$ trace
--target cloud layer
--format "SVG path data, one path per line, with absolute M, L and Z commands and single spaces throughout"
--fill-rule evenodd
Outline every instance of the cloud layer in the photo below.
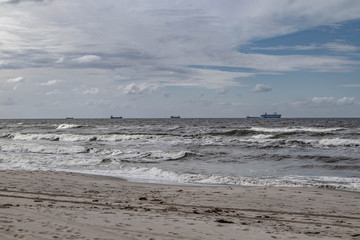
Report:
M 265 82 L 273 76 L 302 73 L 325 73 L 348 74 L 358 71 L 360 67 L 359 54 L 360 46 L 345 37 L 316 42 L 271 44 L 267 46 L 256 46 L 257 42 L 303 31 L 325 25 L 329 31 L 341 28 L 344 22 L 360 20 L 360 3 L 356 0 L 342 0 L 294 1 L 288 0 L 256 1 L 230 0 L 169 1 L 161 0 L 150 1 L 142 0 L 132 1 L 128 0 L 80 1 L 63 0 L 59 1 L 43 0 L 0 0 L 0 68 L 1 74 L 0 83 L 6 92 L 0 100 L 6 105 L 13 103 L 30 102 L 34 105 L 58 104 L 62 101 L 77 101 L 81 103 L 88 102 L 87 106 L 124 107 L 128 104 L 108 104 L 120 100 L 124 101 L 130 96 L 146 96 L 152 94 L 170 99 L 180 95 L 178 88 L 183 90 L 183 102 L 189 102 L 190 92 L 197 96 L 201 95 L 197 91 L 202 91 L 202 99 L 196 98 L 194 102 L 207 102 L 206 106 L 215 105 L 214 95 L 219 106 L 238 106 L 243 104 L 225 96 L 237 96 L 246 94 L 267 95 L 272 94 L 281 85 Z M 312 98 L 314 104 L 333 104 L 340 106 L 354 102 L 350 95 L 344 99 L 337 96 L 333 99 Z M 342 84 L 348 86 L 359 84 L 351 82 Z M 351 36 L 354 31 L 345 36 Z

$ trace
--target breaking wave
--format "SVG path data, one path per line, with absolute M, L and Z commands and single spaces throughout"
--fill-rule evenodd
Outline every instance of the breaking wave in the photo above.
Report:
M 316 128 L 312 127 L 304 128 L 306 127 L 290 128 L 271 128 L 255 127 L 251 127 L 250 130 L 258 132 L 277 133 L 287 133 L 306 132 L 312 132 L 317 133 L 326 132 L 330 132 L 343 130 L 343 128 Z
M 155 151 L 151 151 L 149 152 L 119 152 L 116 154 L 111 153 L 109 158 L 106 158 L 110 160 L 113 159 L 117 161 L 132 163 L 156 163 L 166 161 L 171 161 L 185 159 L 194 155 L 193 153 L 184 151 L 174 152 Z M 111 158 L 111 156 L 116 156 L 114 157 Z
M 61 124 L 55 129 L 60 129 L 58 130 L 65 129 L 78 128 L 82 127 L 81 125 L 71 124 Z
M 337 138 L 333 138 L 331 139 L 323 139 L 319 140 L 319 144 L 322 145 L 331 147 L 332 146 L 336 147 L 337 146 L 355 147 L 356 147 L 360 146 L 360 139 L 345 139 Z
M 58 146 L 33 144 L 29 143 L 27 144 L 20 144 L 22 145 L 14 144 L 3 144 L 0 148 L 2 152 L 26 153 L 32 153 L 51 154 L 72 154 L 85 153 L 89 151 L 84 147 L 78 146 Z
M 250 177 L 239 177 L 223 176 L 208 174 L 176 173 L 178 172 L 163 170 L 155 167 L 151 168 L 136 167 L 122 166 L 121 169 L 114 171 L 103 171 L 99 170 L 81 171 L 79 172 L 101 175 L 112 176 L 126 179 L 130 181 L 142 181 L 154 183 L 169 183 L 167 182 L 178 184 L 203 184 L 226 185 L 253 186 L 259 186 L 294 187 L 312 187 L 336 189 L 352 191 L 360 191 L 360 179 L 358 178 L 335 177 L 319 176 L 295 176 L 297 175 L 280 177 L 262 177 L 258 178 Z
M 74 171 L 81 171 L 96 174 L 109 175 L 128 179 L 134 181 L 149 181 L 180 184 L 225 184 L 263 186 L 308 186 L 325 187 L 359 191 L 360 155 L 359 119 L 298 119 L 274 121 L 252 121 L 237 119 L 184 119 L 180 121 L 173 121 L 166 119 L 134 119 L 118 121 L 112 121 L 105 119 L 79 119 L 67 122 L 62 119 L 48 120 L 32 120 L 14 120 L 4 121 L 0 127 L 0 169 L 44 169 Z M 312 177 L 322 175 L 339 177 L 340 178 Z

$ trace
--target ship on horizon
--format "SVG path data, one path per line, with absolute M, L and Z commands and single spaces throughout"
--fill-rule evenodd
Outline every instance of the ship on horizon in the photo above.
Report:
M 111 115 L 110 118 L 111 119 L 122 119 L 122 116 L 115 116 Z
M 268 114 L 266 113 L 260 116 L 262 118 L 281 118 L 281 114 L 277 114 L 275 111 L 273 114 Z

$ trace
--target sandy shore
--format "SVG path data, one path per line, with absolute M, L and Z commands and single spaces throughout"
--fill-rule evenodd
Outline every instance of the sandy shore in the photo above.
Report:
M 59 172 L 28 172 L 0 171 L 0 239 L 138 239 L 154 240 L 159 239 L 290 239 L 360 239 L 360 193 L 310 188 L 239 187 L 231 186 L 176 186 L 133 183 L 114 178 Z

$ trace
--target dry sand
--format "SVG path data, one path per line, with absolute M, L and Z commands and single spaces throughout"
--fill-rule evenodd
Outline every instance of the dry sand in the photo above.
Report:
M 142 239 L 152 240 L 163 239 L 263 239 L 360 239 L 360 193 L 325 189 L 307 188 L 247 187 L 227 186 L 179 186 L 133 183 L 114 178 L 61 172 L 34 172 L 0 171 L 0 240 L 15 239 Z

